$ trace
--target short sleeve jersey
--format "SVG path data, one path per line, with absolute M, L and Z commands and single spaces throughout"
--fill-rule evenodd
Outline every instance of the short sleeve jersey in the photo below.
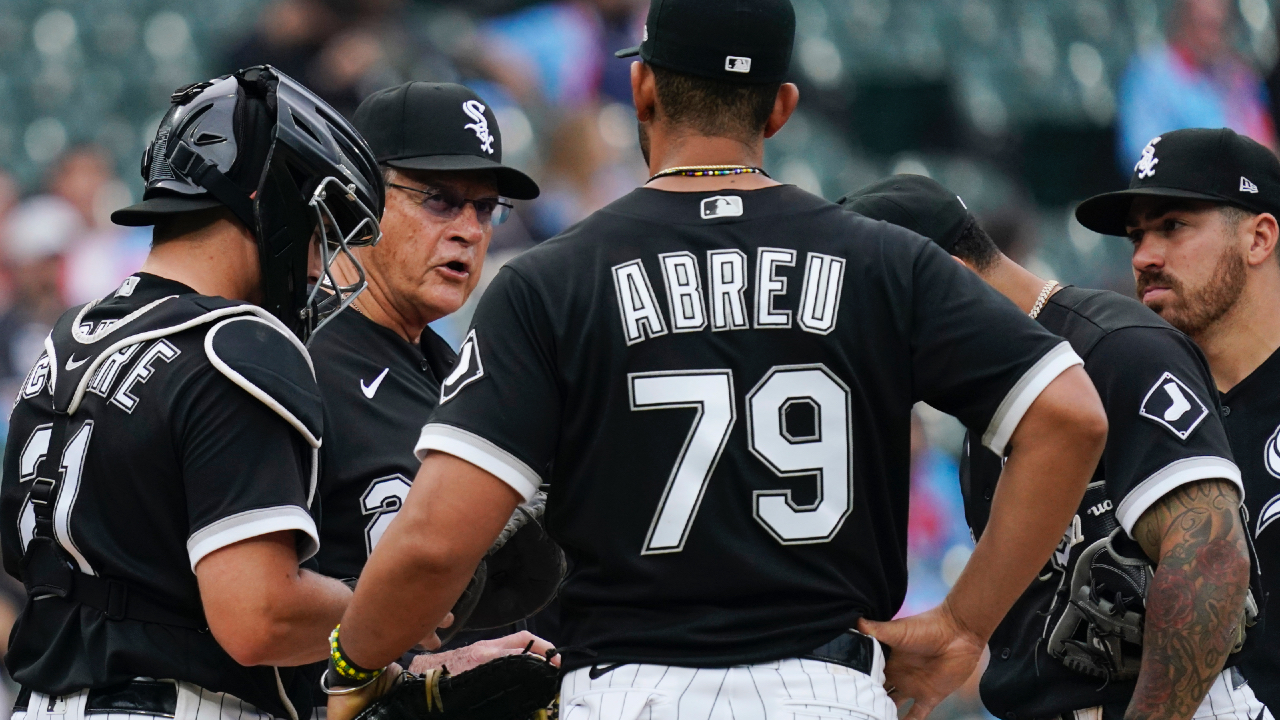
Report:
M 428 327 L 418 343 L 412 343 L 355 311 L 341 313 L 317 333 L 309 346 L 316 363 L 316 376 L 326 408 L 326 438 L 323 446 L 317 505 L 321 543 L 317 559 L 320 572 L 339 579 L 358 578 L 369 554 L 399 510 L 420 465 L 413 447 L 421 428 L 439 401 L 439 387 L 456 357 L 449 345 Z
M 1280 385 L 1280 350 L 1222 397 L 1223 420 L 1237 462 L 1241 469 L 1246 492 L 1245 504 L 1248 511 L 1248 530 L 1256 551 L 1261 578 L 1263 611 L 1258 625 L 1251 629 L 1249 643 L 1241 655 L 1240 668 L 1260 699 L 1271 708 L 1280 707 L 1280 394 L 1275 391 Z
M 314 462 L 312 445 L 282 417 L 214 367 L 204 347 L 214 321 L 122 347 L 89 373 L 83 401 L 67 423 L 62 479 L 54 517 L 57 542 L 81 572 L 114 580 L 177 615 L 204 617 L 194 568 L 206 555 L 235 542 L 273 532 L 294 530 L 301 560 L 315 553 L 318 537 L 308 506 Z M 235 696 L 277 716 L 288 716 L 280 688 L 285 687 L 294 705 L 310 696 L 306 685 L 292 671 L 238 665 L 208 632 L 129 619 L 112 620 L 93 608 L 50 596 L 29 602 L 17 622 L 5 661 L 13 677 L 25 687 L 52 695 L 117 684 L 138 677 L 174 678 Z M 29 491 L 35 476 L 48 477 L 50 429 L 56 419 L 50 398 L 55 382 L 93 357 L 61 347 L 52 359 L 47 351 L 29 372 L 12 412 L 5 455 L 0 523 L 5 569 L 22 578 L 22 559 L 33 532 Z M 82 332 L 146 330 L 152 303 L 201 303 L 203 298 L 177 282 L 141 273 L 83 316 Z M 273 346 L 260 363 L 283 374 Z
M 991 660 L 979 686 L 984 704 L 996 716 L 1005 719 L 1047 717 L 1077 709 L 1128 701 L 1134 690 L 1134 681 L 1105 683 L 1071 670 L 1048 654 L 1048 641 L 1068 599 L 1071 575 L 1083 550 L 1119 527 L 1131 535 L 1141 514 L 1166 494 L 1191 481 L 1221 478 L 1240 486 L 1241 474 L 1234 462 L 1218 412 L 1218 398 L 1206 361 L 1194 343 L 1140 303 L 1108 291 L 1064 287 L 1049 299 L 1038 319 L 1044 327 L 1069 341 L 1083 361 L 1108 413 L 1109 429 L 1106 447 L 1077 514 L 1049 563 L 1002 621 L 990 640 Z M 976 537 L 983 533 L 1003 463 L 1001 456 L 975 444 L 967 444 L 961 472 L 967 517 Z
M 855 215 L 790 185 L 745 192 L 673 193 L 641 188 L 504 266 L 482 299 L 456 367 L 443 384 L 441 405 L 421 435 L 418 450 L 447 452 L 489 471 L 526 497 L 549 481 L 548 528 L 570 557 L 572 571 L 561 589 L 562 643 L 594 651 L 589 660 L 571 655 L 566 663 L 638 662 L 718 667 L 794 656 L 826 643 L 863 616 L 884 620 L 893 617 L 905 595 L 910 411 L 923 399 L 983 429 L 983 441 L 1000 453 L 1028 406 L 1047 384 L 1078 361 L 1076 354 L 921 236 Z

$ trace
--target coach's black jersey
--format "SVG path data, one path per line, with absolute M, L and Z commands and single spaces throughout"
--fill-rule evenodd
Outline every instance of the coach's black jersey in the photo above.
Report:
M 1072 572 L 1081 553 L 1120 526 L 1129 534 L 1145 509 L 1182 484 L 1213 477 L 1240 483 L 1240 472 L 1234 463 L 1218 413 L 1217 393 L 1205 360 L 1194 343 L 1136 300 L 1106 291 L 1064 287 L 1051 297 L 1038 318 L 1043 327 L 1068 340 L 1085 362 L 1085 368 L 1097 388 L 1110 422 L 1105 450 L 1078 511 L 1052 558 L 1002 621 L 990 640 L 991 659 L 980 685 L 982 701 L 995 716 L 1009 720 L 1051 717 L 1070 710 L 1120 703 L 1120 712 L 1133 694 L 1134 682 L 1106 682 L 1069 669 L 1048 653 L 1050 637 L 1068 601 Z M 967 518 L 977 537 L 983 532 L 1003 463 L 1001 457 L 988 449 L 967 444 L 960 471 Z
M 316 376 L 326 408 L 326 436 L 322 454 L 318 507 L 321 547 L 317 557 L 321 573 L 341 579 L 358 577 L 371 551 L 397 513 L 420 465 L 413 448 L 423 425 L 438 403 L 440 385 L 457 355 L 430 327 L 424 331 L 420 344 L 411 344 L 392 331 L 353 311 L 340 314 L 316 334 L 310 349 L 316 360 Z
M 529 498 L 543 481 L 549 481 L 548 528 L 570 557 L 572 571 L 561 589 L 563 644 L 595 651 L 569 657 L 567 663 L 625 662 L 723 666 L 794 656 L 829 640 L 862 616 L 887 621 L 905 596 L 910 410 L 922 398 L 984 429 L 984 442 L 1001 452 L 1028 405 L 1053 378 L 1080 361 L 1065 343 L 1050 335 L 935 246 L 906 230 L 867 220 L 789 185 L 747 192 L 674 193 L 641 188 L 505 266 L 483 297 L 455 368 L 443 384 L 441 405 L 423 432 L 418 449 L 447 452 L 483 467 Z
M 1248 527 L 1257 555 L 1264 597 L 1258 600 L 1264 609 L 1259 624 L 1250 630 L 1250 643 L 1241 655 L 1239 665 L 1260 699 L 1272 709 L 1280 708 L 1280 390 L 1280 352 L 1276 352 L 1251 374 L 1225 394 L 1222 400 L 1223 421 L 1237 462 L 1241 469 L 1246 490 L 1245 504 L 1248 511 Z
M 5 456 L 0 516 L 5 570 L 23 578 L 23 557 L 33 537 L 34 508 L 29 495 L 35 477 L 61 477 L 53 514 L 54 538 L 75 570 L 127 585 L 130 608 L 139 597 L 174 614 L 204 621 L 195 567 L 207 554 L 238 541 L 277 531 L 296 531 L 301 560 L 314 554 L 318 535 L 308 508 L 321 420 L 319 398 L 303 347 L 280 323 L 257 307 L 200 295 L 178 283 L 140 272 L 100 303 L 69 311 L 55 328 L 45 352 L 26 378 L 11 416 Z M 111 619 L 95 608 L 48 594 L 31 599 L 13 629 L 6 662 L 13 677 L 25 686 L 52 695 L 117 684 L 140 676 L 188 681 L 210 690 L 230 693 L 277 716 L 288 716 L 282 685 L 305 717 L 309 690 L 295 671 L 237 665 L 208 631 L 130 619 Z M 56 428 L 69 409 L 64 448 L 49 447 Z M 63 471 L 48 466 L 61 455 Z

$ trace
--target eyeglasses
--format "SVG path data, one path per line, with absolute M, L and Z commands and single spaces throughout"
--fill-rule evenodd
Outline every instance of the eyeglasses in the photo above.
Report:
M 505 222 L 513 208 L 512 204 L 501 198 L 493 197 L 474 199 L 467 199 L 459 192 L 446 189 L 420 189 L 388 182 L 388 186 L 423 195 L 420 205 L 433 215 L 443 220 L 450 221 L 456 219 L 468 203 L 474 207 L 478 221 L 482 224 L 498 226 Z

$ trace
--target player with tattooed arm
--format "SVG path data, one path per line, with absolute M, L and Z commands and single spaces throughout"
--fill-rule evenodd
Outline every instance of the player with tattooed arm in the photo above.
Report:
M 1221 417 L 1244 482 L 1247 534 L 1254 544 L 1263 593 L 1261 618 L 1241 656 L 1239 667 L 1260 699 L 1274 712 L 1280 705 L 1280 521 L 1280 373 L 1280 314 L 1275 306 L 1280 294 L 1280 226 L 1280 162 L 1269 148 L 1227 129 L 1188 129 L 1164 134 L 1148 143 L 1127 190 L 1093 198 L 1079 206 L 1076 217 L 1087 227 L 1105 234 L 1128 236 L 1133 245 L 1133 268 L 1138 296 L 1145 305 L 1192 338 L 1203 351 L 1221 396 Z
M 851 194 L 840 201 L 849 210 L 919 232 L 936 243 L 1049 330 L 1067 339 L 1082 358 L 1108 412 L 1109 440 L 1083 500 L 1055 552 L 989 640 L 991 659 L 980 684 L 984 705 L 999 718 L 1162 718 L 1184 720 L 1192 717 L 1255 720 L 1264 709 L 1231 664 L 1257 609 L 1249 592 L 1250 557 L 1240 512 L 1240 472 L 1232 461 L 1208 367 L 1192 341 L 1132 298 L 1045 281 L 1003 255 L 957 196 L 930 178 L 899 174 Z M 1004 460 L 969 437 L 962 457 L 961 480 L 967 518 L 977 538 L 985 532 Z

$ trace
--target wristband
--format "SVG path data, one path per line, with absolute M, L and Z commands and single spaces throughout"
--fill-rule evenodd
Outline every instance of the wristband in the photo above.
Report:
M 377 678 L 385 672 L 385 668 L 374 670 L 363 668 L 352 661 L 343 650 L 339 641 L 340 623 L 332 632 L 329 639 L 331 649 L 328 670 L 334 684 L 347 686 L 368 684 Z

